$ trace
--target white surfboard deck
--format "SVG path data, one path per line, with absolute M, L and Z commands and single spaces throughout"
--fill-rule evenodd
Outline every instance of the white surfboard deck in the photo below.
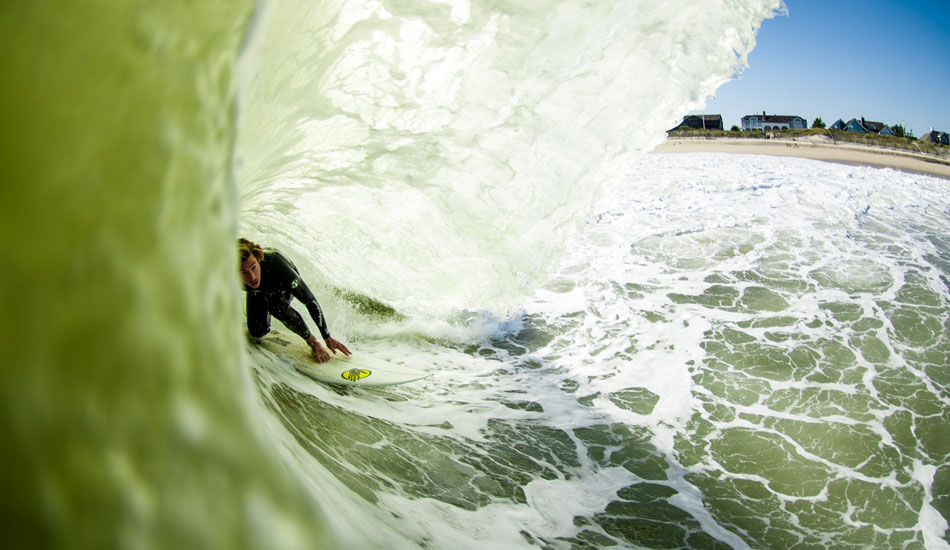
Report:
M 353 355 L 348 357 L 339 352 L 335 354 L 331 351 L 331 360 L 324 363 L 316 363 L 313 358 L 311 349 L 298 335 L 273 330 L 261 339 L 261 345 L 266 349 L 292 362 L 298 371 L 318 381 L 338 385 L 361 386 L 384 386 L 401 384 L 427 378 L 430 374 L 377 357 L 370 353 L 353 350 Z

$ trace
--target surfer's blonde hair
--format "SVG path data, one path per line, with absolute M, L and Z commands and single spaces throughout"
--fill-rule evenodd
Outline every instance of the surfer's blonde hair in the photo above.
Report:
M 243 264 L 252 255 L 259 261 L 257 262 L 263 261 L 264 257 L 262 247 L 244 238 L 239 238 L 238 241 L 239 265 Z

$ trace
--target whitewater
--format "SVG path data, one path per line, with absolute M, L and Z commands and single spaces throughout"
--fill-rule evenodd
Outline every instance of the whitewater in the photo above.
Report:
M 354 347 L 380 353 L 381 341 L 393 357 L 433 367 L 433 378 L 407 387 L 339 393 L 295 374 L 280 359 L 252 350 L 271 408 L 294 439 L 285 443 L 304 472 L 326 467 L 359 499 L 331 504 L 346 531 L 371 516 L 366 504 L 375 503 L 376 520 L 393 528 L 379 533 L 378 545 L 447 547 L 840 548 L 942 548 L 947 523 L 933 505 L 940 494 L 939 471 L 945 468 L 949 241 L 943 232 L 950 210 L 942 179 L 882 169 L 753 155 L 647 155 L 599 207 L 550 278 L 528 298 L 518 316 L 496 321 L 474 316 L 456 320 L 452 331 L 440 322 L 352 321 L 347 330 Z M 323 495 L 328 480 L 314 480 Z
M 10 5 L 0 10 L 0 36 L 10 44 L 2 109 L 8 185 L 4 234 L 16 236 L 0 280 L 6 315 L 3 378 L 3 522 L 11 544 L 30 547 L 469 548 L 948 548 L 950 453 L 950 208 L 945 179 L 887 169 L 748 155 L 650 155 L 668 128 L 742 71 L 761 22 L 785 10 L 777 0 L 498 3 L 290 0 L 181 7 L 147 3 Z M 239 235 L 279 249 L 292 258 L 324 308 L 332 333 L 355 352 L 387 357 L 432 373 L 426 380 L 384 389 L 335 389 L 298 374 L 286 360 L 246 341 L 233 243 Z

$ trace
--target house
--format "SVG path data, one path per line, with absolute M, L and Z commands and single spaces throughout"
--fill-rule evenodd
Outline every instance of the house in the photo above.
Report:
M 749 115 L 742 117 L 741 122 L 743 131 L 768 131 L 784 129 L 807 129 L 807 121 L 799 116 L 777 115 L 768 115 L 764 112 L 760 115 Z
M 880 122 L 868 121 L 863 117 L 860 119 L 851 119 L 848 123 L 844 123 L 839 119 L 831 128 L 854 132 L 877 134 L 896 136 L 897 132 L 891 127 Z
M 719 130 L 724 130 L 723 122 L 721 115 L 692 115 L 684 116 L 682 122 L 677 126 L 669 131 L 673 131 L 683 129 L 696 129 Z
M 931 130 L 931 131 L 925 134 L 919 140 L 937 144 L 950 145 L 950 136 L 947 132 L 943 132 Z
M 844 130 L 850 132 L 869 133 L 869 132 L 866 126 L 856 119 L 852 119 L 847 123 L 845 125 Z

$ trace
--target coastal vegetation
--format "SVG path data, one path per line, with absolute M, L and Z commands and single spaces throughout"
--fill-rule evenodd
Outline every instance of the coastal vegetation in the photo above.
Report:
M 869 134 L 822 128 L 798 129 L 779 129 L 764 133 L 756 132 L 740 131 L 734 126 L 731 131 L 680 128 L 670 131 L 668 135 L 670 139 L 681 138 L 705 139 L 726 138 L 756 140 L 772 139 L 837 144 L 852 144 L 930 155 L 942 158 L 950 158 L 950 149 L 945 145 L 922 141 L 909 137 L 900 137 L 877 134 Z

